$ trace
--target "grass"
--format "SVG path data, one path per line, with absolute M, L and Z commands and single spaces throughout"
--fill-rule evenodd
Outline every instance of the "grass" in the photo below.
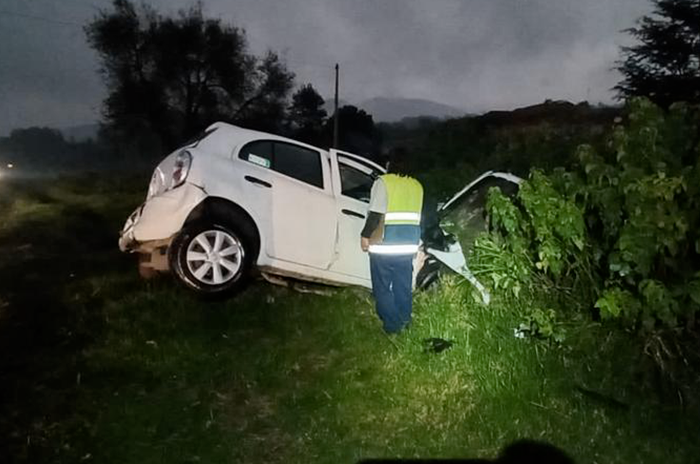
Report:
M 493 458 L 509 443 L 520 438 L 540 439 L 561 448 L 580 463 L 695 462 L 700 446 L 696 439 L 697 403 L 686 397 L 682 405 L 654 385 L 642 353 L 643 340 L 573 313 L 566 324 L 567 339 L 561 347 L 514 337 L 513 330 L 522 321 L 517 303 L 497 297 L 489 308 L 476 303 L 464 282 L 447 278 L 439 288 L 417 295 L 412 328 L 395 338 L 382 335 L 368 292 L 350 288 L 327 297 L 300 293 L 256 281 L 234 299 L 204 303 L 166 277 L 150 281 L 139 281 L 132 258 L 116 252 L 116 232 L 125 216 L 140 202 L 142 181 L 68 180 L 0 185 L 0 250 L 6 258 L 0 261 L 0 414 L 0 462 L 94 462 L 99 463 L 204 462 L 208 463 L 303 462 L 351 463 L 367 458 Z M 423 339 L 437 336 L 454 341 L 453 348 L 438 354 L 424 352 Z

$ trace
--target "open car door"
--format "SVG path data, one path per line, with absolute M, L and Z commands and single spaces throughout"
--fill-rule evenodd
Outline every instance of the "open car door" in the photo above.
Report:
M 361 232 L 364 227 L 368 212 L 371 189 L 375 179 L 385 172 L 382 167 L 368 160 L 349 153 L 331 149 L 331 163 L 333 172 L 338 173 L 339 180 L 333 184 L 336 197 L 337 232 L 336 239 L 336 258 L 329 270 L 355 279 L 358 284 L 371 288 L 371 283 L 368 253 L 362 251 L 360 245 Z

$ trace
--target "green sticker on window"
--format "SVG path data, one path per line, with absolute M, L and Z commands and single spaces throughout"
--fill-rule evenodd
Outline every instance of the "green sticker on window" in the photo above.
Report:
M 270 160 L 267 159 L 256 155 L 251 153 L 248 156 L 248 161 L 255 164 L 268 168 L 270 167 Z

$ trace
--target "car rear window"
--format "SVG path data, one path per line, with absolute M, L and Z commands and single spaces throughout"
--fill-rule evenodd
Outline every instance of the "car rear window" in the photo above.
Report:
M 314 150 L 288 143 L 272 141 L 255 141 L 244 146 L 239 153 L 239 158 L 262 167 L 268 168 L 285 175 L 319 188 L 324 188 L 323 175 L 320 153 Z
M 257 142 L 252 142 L 244 146 L 239 155 L 240 158 L 260 166 L 267 168 L 272 167 L 273 161 L 273 153 L 272 142 L 268 141 L 255 141 Z

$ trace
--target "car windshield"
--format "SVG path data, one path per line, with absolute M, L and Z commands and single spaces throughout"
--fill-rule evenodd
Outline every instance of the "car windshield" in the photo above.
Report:
M 477 237 L 487 230 L 486 204 L 489 188 L 498 187 L 506 196 L 512 196 L 516 194 L 518 189 L 518 185 L 505 179 L 490 176 L 483 179 L 462 195 L 446 209 L 441 212 L 440 226 L 446 232 L 453 235 L 459 242 L 463 250 L 467 253 L 472 247 Z

